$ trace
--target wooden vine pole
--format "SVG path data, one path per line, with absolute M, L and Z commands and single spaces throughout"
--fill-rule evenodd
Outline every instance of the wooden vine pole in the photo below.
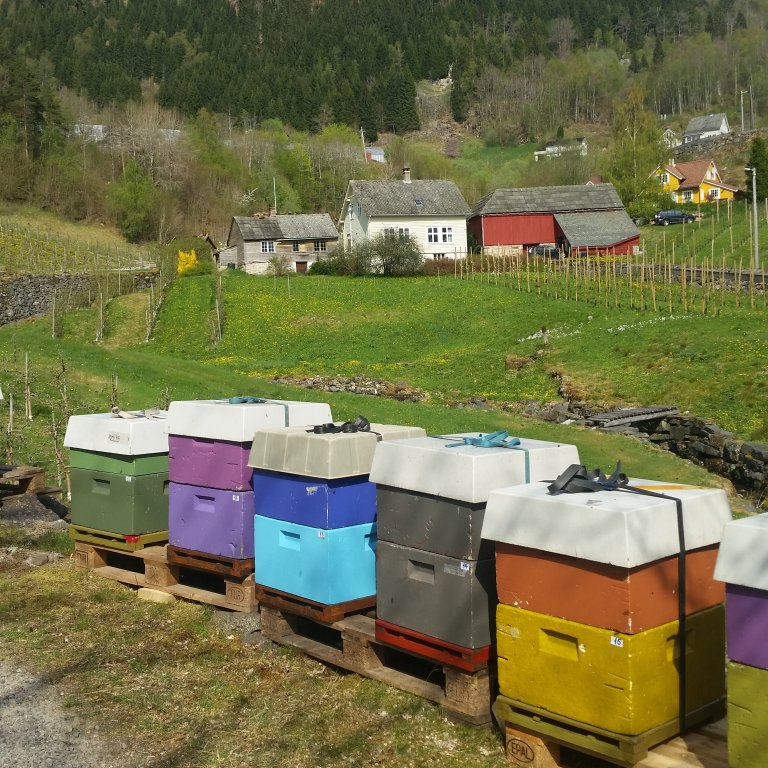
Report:
M 654 313 L 658 312 L 657 300 L 656 295 L 656 265 L 655 260 L 651 260 L 651 280 L 650 284 L 651 288 L 652 308 Z
M 739 263 L 738 276 L 736 288 L 736 304 L 737 308 L 741 306 L 741 295 L 743 287 L 742 285 L 743 269 L 743 255 L 741 253 Z
M 12 464 L 14 459 L 13 447 L 14 425 L 14 400 L 13 393 L 9 393 L 9 413 L 6 431 L 6 461 Z
M 32 412 L 32 403 L 30 382 L 29 369 L 29 353 L 25 351 L 24 373 L 23 378 L 25 406 L 25 417 L 31 421 L 33 417 Z
M 526 250 L 526 289 L 528 294 L 532 293 L 531 292 L 530 277 L 530 256 Z
M 680 268 L 681 280 L 681 286 L 682 308 L 684 314 L 688 314 L 688 307 L 687 278 L 687 272 L 685 264 L 683 263 Z
M 755 282 L 756 275 L 755 274 L 754 264 L 750 258 L 749 282 L 749 286 L 750 304 L 751 309 L 755 309 L 755 291 L 756 287 Z

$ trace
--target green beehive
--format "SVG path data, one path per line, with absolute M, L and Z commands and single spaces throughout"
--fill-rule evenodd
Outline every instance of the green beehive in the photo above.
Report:
M 73 525 L 126 535 L 137 535 L 166 530 L 168 526 L 168 472 L 143 475 L 122 475 L 94 470 L 73 468 L 71 474 L 71 485 L 72 499 L 71 520 Z
M 165 411 L 113 413 L 78 415 L 69 418 L 64 444 L 70 451 L 72 508 L 71 519 L 73 526 L 122 535 L 141 535 L 168 530 L 168 426 Z
M 83 469 L 122 475 L 135 476 L 164 473 L 168 473 L 168 453 L 163 453 L 134 456 L 126 455 L 109 454 L 100 452 L 70 449 L 70 464 L 71 468 Z

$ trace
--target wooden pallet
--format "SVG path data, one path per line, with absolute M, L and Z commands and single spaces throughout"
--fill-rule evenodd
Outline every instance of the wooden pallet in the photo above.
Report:
M 329 626 L 262 603 L 261 608 L 262 634 L 274 642 L 295 648 L 314 658 L 422 697 L 439 704 L 447 716 L 473 725 L 484 725 L 491 722 L 491 704 L 495 683 L 489 668 L 470 674 L 449 666 L 442 666 L 401 650 L 391 648 L 376 641 L 374 617 L 361 614 L 348 616 Z
M 167 548 L 167 558 L 169 565 L 176 565 L 217 574 L 236 579 L 243 579 L 254 572 L 254 558 L 239 559 L 216 555 L 174 546 L 169 544 Z
M 443 665 L 448 665 L 470 673 L 486 668 L 491 660 L 495 658 L 495 646 L 486 646 L 476 649 L 466 648 L 395 625 L 376 618 L 376 640 L 385 645 L 404 650 Z
M 60 487 L 47 486 L 45 482 L 45 472 L 44 468 L 25 465 L 4 465 L 0 466 L 0 503 L 12 499 L 31 494 L 40 495 L 57 495 L 63 491 Z
M 493 713 L 505 736 L 507 759 L 513 765 L 525 765 L 531 768 L 561 768 L 574 763 L 566 756 L 587 755 L 621 766 L 640 768 L 671 768 L 678 766 L 717 768 L 727 768 L 725 743 L 712 750 L 713 731 L 703 728 L 696 734 L 679 735 L 679 722 L 674 720 L 635 736 L 616 734 L 572 720 L 500 695 L 493 705 Z M 721 699 L 688 714 L 688 722 L 693 727 L 707 723 L 724 715 L 725 701 Z M 707 762 L 693 761 L 688 743 L 699 748 Z
M 95 529 L 71 523 L 68 528 L 69 536 L 75 541 L 115 550 L 130 552 L 140 550 L 149 546 L 165 544 L 168 540 L 168 531 L 162 531 L 143 534 L 122 534 Z
M 326 625 L 331 625 L 350 615 L 367 611 L 374 608 L 377 600 L 375 595 L 341 603 L 329 605 L 320 603 L 274 589 L 260 584 L 255 584 L 255 594 L 260 604 L 269 606 L 285 612 L 291 615 L 301 616 Z
M 243 612 L 254 612 L 258 608 L 252 575 L 240 580 L 168 563 L 166 546 L 150 546 L 134 551 L 122 551 L 78 541 L 75 546 L 75 567 L 91 569 L 95 574 L 132 586 L 147 587 L 185 599 L 229 610 Z

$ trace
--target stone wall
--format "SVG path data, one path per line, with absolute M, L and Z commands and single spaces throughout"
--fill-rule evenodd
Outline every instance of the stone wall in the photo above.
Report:
M 768 129 L 757 129 L 743 132 L 734 132 L 720 136 L 680 145 L 672 150 L 672 155 L 676 161 L 684 162 L 697 159 L 726 151 L 731 152 L 741 150 L 748 151 L 749 145 L 753 138 L 759 136 L 764 138 L 768 137 Z
M 101 286 L 110 296 L 117 295 L 118 285 L 116 272 L 106 275 L 38 275 L 24 274 L 0 275 L 0 325 L 25 319 L 42 316 L 50 312 L 54 297 L 66 308 L 88 305 L 98 293 Z M 155 283 L 158 276 L 156 271 L 121 273 L 119 287 L 120 294 L 145 289 Z
M 768 443 L 744 441 L 734 437 L 733 433 L 722 430 L 716 424 L 701 419 L 681 416 L 658 422 L 649 434 L 650 441 L 680 456 L 703 466 L 709 471 L 731 480 L 737 488 L 749 491 L 762 491 L 768 488 Z
M 607 432 L 617 433 L 651 442 L 659 447 L 702 466 L 711 472 L 728 479 L 740 490 L 761 496 L 768 490 L 768 443 L 745 441 L 722 429 L 712 422 L 697 417 L 675 416 L 663 419 L 655 419 L 623 426 L 596 427 L 590 417 L 602 410 L 584 403 L 559 402 L 543 405 L 528 403 L 523 411 L 526 415 L 545 420 L 597 428 Z

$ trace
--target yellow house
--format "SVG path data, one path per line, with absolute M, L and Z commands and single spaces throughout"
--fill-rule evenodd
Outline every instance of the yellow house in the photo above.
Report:
M 733 199 L 738 189 L 723 182 L 713 160 L 709 159 L 703 159 L 690 162 L 678 163 L 671 161 L 669 165 L 660 166 L 655 170 L 653 175 L 658 179 L 664 192 L 669 193 L 673 200 L 678 203 L 707 203 L 722 200 Z

